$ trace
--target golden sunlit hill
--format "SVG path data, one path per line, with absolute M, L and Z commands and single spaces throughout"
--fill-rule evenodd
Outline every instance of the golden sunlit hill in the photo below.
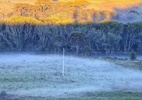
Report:
M 140 0 L 94 0 L 48 0 L 4 0 L 0 0 L 0 19 L 3 20 L 9 18 L 13 16 L 18 16 L 29 17 L 34 18 L 40 21 L 41 21 L 42 18 L 42 23 L 52 23 L 56 21 L 58 21 L 55 23 L 71 23 L 75 21 L 80 22 L 98 22 L 106 20 L 115 20 L 123 22 L 136 21 L 142 20 L 142 5 L 141 7 L 142 1 Z M 53 21 L 54 18 L 55 21 Z
M 33 3 L 37 0 L 0 0 L 0 19 L 2 19 L 7 18 L 12 16 L 14 12 L 13 11 L 14 5 L 18 3 L 22 3 L 35 4 Z

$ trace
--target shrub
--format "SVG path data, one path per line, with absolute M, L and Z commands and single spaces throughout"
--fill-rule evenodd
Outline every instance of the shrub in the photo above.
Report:
M 130 60 L 136 60 L 136 52 L 135 54 L 134 50 L 132 50 L 130 56 Z
M 7 95 L 6 91 L 1 91 L 0 93 L 0 97 L 3 97 Z

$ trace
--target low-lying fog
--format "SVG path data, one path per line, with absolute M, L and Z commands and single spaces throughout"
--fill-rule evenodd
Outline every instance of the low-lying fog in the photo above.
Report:
M 117 65 L 103 60 L 87 58 L 83 58 L 70 56 L 65 56 L 65 76 L 63 77 L 61 73 L 62 71 L 62 56 L 60 55 L 44 55 L 24 54 L 0 54 L 0 90 L 4 90 L 10 93 L 15 94 L 21 95 L 36 96 L 49 96 L 58 97 L 69 96 L 73 96 L 88 92 L 93 92 L 116 91 L 141 91 L 142 89 L 142 71 L 135 70 L 131 69 L 127 69 L 122 66 Z

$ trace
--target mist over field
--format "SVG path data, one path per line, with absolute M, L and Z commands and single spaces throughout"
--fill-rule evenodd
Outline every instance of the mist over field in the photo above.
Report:
M 102 60 L 96 59 L 82 58 L 70 56 L 65 56 L 65 76 L 62 76 L 62 56 L 60 55 L 46 55 L 24 54 L 0 54 L 1 57 L 0 62 L 0 90 L 4 90 L 11 94 L 30 96 L 57 97 L 57 98 L 64 97 L 73 97 L 80 96 L 88 92 L 93 93 L 98 92 L 125 91 L 137 91 L 141 92 L 142 88 L 142 72 L 137 70 L 126 68 L 122 66 Z
M 0 100 L 142 100 L 142 0 L 0 0 Z

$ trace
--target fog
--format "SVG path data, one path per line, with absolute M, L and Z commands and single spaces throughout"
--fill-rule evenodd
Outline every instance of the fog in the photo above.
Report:
M 94 92 L 115 91 L 141 91 L 142 89 L 142 71 L 141 71 L 130 69 L 102 60 L 90 58 L 77 57 L 69 56 L 65 56 L 65 76 L 63 77 L 61 73 L 62 71 L 62 56 L 60 55 L 45 55 L 25 54 L 0 54 L 0 90 L 4 90 L 8 92 L 8 93 L 21 95 L 34 96 L 51 96 L 56 97 L 77 96 L 87 92 L 91 92 L 96 93 Z

